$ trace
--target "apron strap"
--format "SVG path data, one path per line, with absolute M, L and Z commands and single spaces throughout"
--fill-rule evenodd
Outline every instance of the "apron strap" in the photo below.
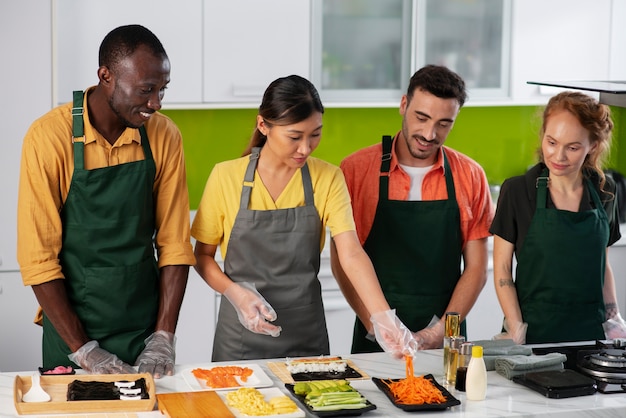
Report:
M 456 201 L 456 194 L 453 179 L 452 173 L 450 168 L 446 154 L 444 148 L 441 149 L 443 157 L 444 175 L 445 175 L 447 191 L 448 195 L 448 199 Z
M 608 220 L 608 216 L 604 207 L 597 192 L 590 179 L 586 176 L 585 181 L 588 189 L 594 203 L 595 209 L 599 211 L 599 216 L 604 219 Z
M 141 140 L 142 148 L 144 152 L 144 157 L 146 161 L 153 160 L 153 156 L 149 142 L 146 130 L 144 125 L 140 125 L 139 129 Z
M 83 91 L 78 90 L 73 92 L 72 122 L 72 137 L 74 156 L 74 165 L 75 169 L 82 170 L 84 167 L 84 123 L 83 118 L 84 110 L 83 105 L 84 95 Z
M 314 206 L 314 195 L 313 191 L 311 178 L 307 163 L 301 168 L 302 179 L 305 197 L 305 206 Z
M 73 92 L 73 106 L 71 112 L 72 113 L 73 131 L 72 135 L 73 137 L 73 142 L 77 142 L 77 138 L 83 138 L 84 143 L 84 123 L 83 118 L 84 110 L 83 105 L 84 95 L 84 91 L 78 90 Z
M 240 200 L 240 208 L 244 208 L 248 209 L 250 200 L 251 192 L 254 185 L 254 175 L 258 162 L 261 147 L 254 147 L 250 155 L 250 161 L 245 172 L 242 192 Z M 305 164 L 301 169 L 305 200 L 305 205 L 310 206 L 314 205 L 314 196 L 311 179 L 310 172 L 308 168 L 308 164 Z
M 549 174 L 547 168 L 544 168 L 540 176 L 536 179 L 537 197 L 536 204 L 536 208 L 539 209 L 546 208 L 547 196 L 547 191 L 549 178 Z
M 257 165 L 260 151 L 261 147 L 253 147 L 249 159 L 249 163 L 245 172 L 242 192 L 240 200 L 240 208 L 248 209 L 249 207 L 250 197 L 252 188 L 254 185 L 254 175 Z
M 382 153 L 380 173 L 379 182 L 379 199 L 388 200 L 389 178 L 390 163 L 392 156 L 392 150 L 393 138 L 388 135 L 384 135 L 382 139 Z
M 380 174 L 379 181 L 379 199 L 388 200 L 389 180 L 389 175 L 392 147 L 393 142 L 391 136 L 385 135 L 382 140 L 382 153 Z M 448 199 L 456 200 L 456 196 L 452 173 L 448 161 L 445 151 L 442 147 L 441 151 L 443 156 L 444 175 L 445 175 Z

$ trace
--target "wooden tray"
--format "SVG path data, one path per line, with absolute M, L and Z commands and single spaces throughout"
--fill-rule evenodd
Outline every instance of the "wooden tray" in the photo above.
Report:
M 155 385 L 152 377 L 148 372 L 138 374 L 79 375 L 43 375 L 40 379 L 41 387 L 52 397 L 50 402 L 28 403 L 22 402 L 22 395 L 30 389 L 32 383 L 31 376 L 16 376 L 14 384 L 14 404 L 19 415 L 32 414 L 86 413 L 103 412 L 128 412 L 153 411 L 156 402 Z M 67 401 L 67 387 L 73 380 L 88 381 L 112 382 L 125 380 L 133 381 L 143 377 L 146 381 L 149 399 L 131 400 Z
M 287 368 L 286 362 L 268 362 L 267 365 L 270 370 L 284 383 L 292 384 L 296 383 Z M 345 359 L 347 365 L 357 372 L 362 376 L 358 378 L 349 378 L 345 380 L 365 380 L 370 379 L 370 376 L 362 370 L 357 367 L 350 359 Z
M 160 394 L 157 395 L 159 411 L 169 418 L 184 417 L 207 417 L 236 418 L 217 394 L 215 391 L 200 391 L 198 392 L 184 392 Z

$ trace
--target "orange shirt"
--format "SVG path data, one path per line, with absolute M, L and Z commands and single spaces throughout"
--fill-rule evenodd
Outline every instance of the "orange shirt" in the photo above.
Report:
M 486 176 L 481 166 L 470 158 L 448 147 L 444 147 L 453 176 L 456 196 L 460 212 L 463 249 L 469 240 L 481 239 L 490 236 L 489 230 L 494 214 L 494 206 L 492 201 Z M 382 144 L 380 143 L 360 150 L 345 158 L 340 165 L 345 177 L 351 198 L 357 231 L 361 244 L 364 244 L 370 232 L 375 216 L 379 195 L 379 182 L 382 153 Z M 424 178 L 422 186 L 422 200 L 438 200 L 447 199 L 443 162 L 440 151 L 437 161 Z M 410 188 L 410 176 L 399 166 L 395 148 L 397 134 L 393 144 L 389 176 L 389 200 L 408 200 Z
M 68 194 L 74 170 L 71 113 L 72 104 L 68 103 L 53 109 L 33 123 L 24 138 L 21 161 L 18 206 L 18 236 L 17 255 L 24 285 L 35 285 L 64 277 L 59 260 L 62 241 L 62 228 L 60 212 Z M 167 117 L 155 112 L 145 125 L 156 168 L 156 174 L 153 189 L 155 200 L 155 240 L 159 267 L 170 265 L 194 265 L 195 261 L 190 241 L 189 204 L 181 134 L 175 124 Z M 139 129 L 126 128 L 113 146 L 108 141 L 91 125 L 88 116 L 87 101 L 85 96 L 85 137 L 84 158 L 85 168 L 90 170 L 144 159 Z

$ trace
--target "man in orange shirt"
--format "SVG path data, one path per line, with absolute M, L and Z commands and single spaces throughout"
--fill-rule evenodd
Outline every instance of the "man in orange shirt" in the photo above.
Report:
M 138 24 L 116 28 L 104 38 L 99 51 L 98 86 L 74 93 L 74 101 L 51 110 L 32 124 L 23 141 L 18 206 L 18 259 L 24 284 L 31 286 L 41 307 L 37 322 L 43 325 L 43 366 L 47 368 L 73 363 L 92 373 L 132 373 L 135 364 L 141 372 L 150 372 L 156 377 L 172 374 L 175 362 L 175 330 L 188 276 L 189 266 L 195 263 L 189 232 L 189 205 L 181 134 L 173 122 L 159 112 L 164 92 L 170 80 L 170 63 L 162 44 L 152 32 Z
M 356 151 L 341 163 L 351 197 L 358 236 L 373 263 L 387 300 L 402 322 L 413 331 L 420 349 L 439 348 L 443 345 L 445 312 L 458 312 L 464 320 L 485 284 L 488 257 L 487 240 L 494 210 L 485 173 L 477 163 L 468 157 L 443 145 L 467 97 L 464 81 L 455 73 L 444 67 L 429 65 L 416 72 L 411 79 L 407 93 L 401 99 L 402 128 L 394 138 L 386 135 L 381 143 Z M 353 290 L 336 260 L 334 249 L 331 245 L 331 260 L 334 273 L 346 297 L 358 316 L 355 326 L 352 352 L 380 351 L 378 344 L 371 339 L 372 327 L 367 312 Z M 461 330 L 465 334 L 464 322 Z

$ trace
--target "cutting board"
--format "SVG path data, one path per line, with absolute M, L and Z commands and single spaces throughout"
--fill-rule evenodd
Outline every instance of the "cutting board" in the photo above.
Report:
M 156 394 L 159 411 L 170 418 L 187 417 L 203 417 L 226 418 L 236 418 L 214 391 L 197 391 L 195 392 L 184 392 L 160 394 Z

